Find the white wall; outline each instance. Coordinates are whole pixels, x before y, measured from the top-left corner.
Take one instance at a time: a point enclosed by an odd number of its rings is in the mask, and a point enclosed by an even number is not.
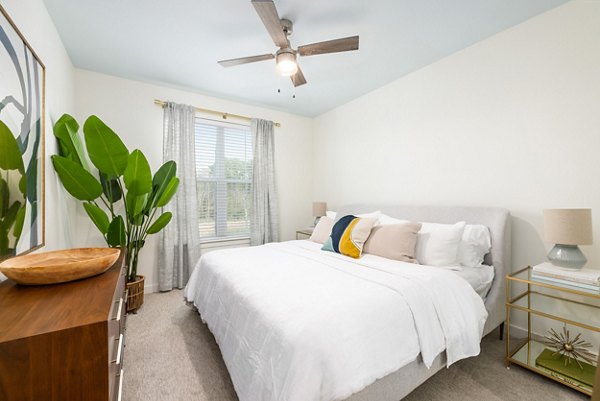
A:
[[[258,117],[273,120],[281,123],[281,127],[275,129],[275,149],[277,182],[279,193],[281,228],[281,236],[283,240],[295,239],[295,229],[304,227],[311,223],[312,183],[312,119],[274,110],[242,104],[175,89],[144,83],[77,69],[75,74],[76,90],[76,115],[81,125],[90,114],[96,114],[120,135],[130,150],[140,148],[146,155],[154,172],[162,163],[162,125],[163,113],[161,108],[153,103],[154,99],[168,100],[231,113]],[[157,248],[156,243],[158,236],[150,237],[141,257],[139,271],[146,276],[146,289],[151,291],[157,288],[157,267],[155,263]],[[102,240],[94,227],[90,224],[81,207],[78,207],[79,219],[78,241],[81,245],[102,244]]]
[[[582,248],[593,266],[600,268],[600,61],[600,1],[573,1],[474,45],[320,116],[315,119],[314,150],[314,197],[328,201],[333,206],[355,202],[497,206],[509,209],[513,216],[513,268],[543,262],[550,245],[542,242],[542,209],[560,207],[589,207],[593,208],[595,245]]]
[[[74,228],[74,220],[69,211],[69,205],[74,204],[58,180],[51,164],[50,156],[56,153],[56,142],[52,132],[53,122],[66,112],[72,113],[74,109],[74,70],[69,57],[42,0],[2,0],[0,3],[39,57],[45,66],[45,208],[45,246],[41,251],[46,251],[71,247]]]

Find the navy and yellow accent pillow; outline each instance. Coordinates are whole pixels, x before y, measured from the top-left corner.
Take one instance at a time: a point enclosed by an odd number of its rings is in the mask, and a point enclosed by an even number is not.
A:
[[[336,222],[333,227],[330,236],[325,242],[321,249],[327,251],[339,253],[354,258],[360,258],[364,245],[370,234],[372,228],[376,221],[375,219],[365,218],[360,218],[353,215],[346,215]]]

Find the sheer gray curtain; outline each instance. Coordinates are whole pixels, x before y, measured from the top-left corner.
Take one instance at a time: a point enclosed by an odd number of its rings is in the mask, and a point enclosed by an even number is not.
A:
[[[251,228],[251,245],[259,245],[270,242],[275,242],[279,240],[279,214],[275,181],[274,152],[274,127],[273,122],[259,119],[252,119],[251,124],[251,129],[253,136],[253,143],[254,147],[253,156],[253,179],[252,183],[253,203],[250,228]]]
[[[195,129],[194,123],[195,115],[195,107],[168,102],[164,107],[163,128],[163,161],[174,160],[177,164],[177,176],[181,180],[174,199],[163,210],[173,212],[173,218],[161,233],[158,259],[159,265],[159,291],[168,291],[174,288],[183,288],[187,282],[192,271],[200,255],[200,244],[198,228],[198,211],[194,141]]]

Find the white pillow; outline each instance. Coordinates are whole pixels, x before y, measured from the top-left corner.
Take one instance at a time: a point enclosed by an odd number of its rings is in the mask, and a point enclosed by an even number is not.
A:
[[[335,220],[337,213],[334,211],[326,211],[326,217],[327,217],[335,221]]]
[[[488,227],[481,225],[466,225],[459,245],[458,254],[458,261],[462,266],[471,267],[478,267],[482,266],[485,255],[491,250],[491,242],[490,233]]]
[[[459,244],[462,238],[466,223],[462,221],[454,224],[422,223],[422,227],[419,232],[417,245],[416,256],[420,264],[432,266],[445,267],[455,270],[461,270],[457,260]]]
[[[374,225],[372,226],[376,226],[380,224],[380,217],[382,216],[382,212],[380,211],[373,211],[373,212],[358,214],[357,213],[356,217],[363,218],[374,219],[375,221]]]
[[[461,240],[459,242],[456,260],[452,264],[457,266],[460,265],[468,267],[478,267],[482,266],[485,255],[491,250],[491,239],[489,230],[486,226],[480,225],[465,225]],[[407,223],[409,220],[398,219],[382,213],[379,219],[379,224],[384,225]],[[419,233],[419,239],[417,245],[417,250],[419,245],[421,235],[425,226],[428,225],[431,230],[433,224],[440,226],[451,226],[453,225],[430,223],[423,223],[423,227]],[[419,254],[417,251],[417,258],[422,264],[426,264],[419,259]],[[425,255],[425,259],[428,259],[428,255]]]

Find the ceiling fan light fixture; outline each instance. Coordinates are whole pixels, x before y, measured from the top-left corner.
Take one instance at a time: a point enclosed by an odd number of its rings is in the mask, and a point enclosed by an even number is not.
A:
[[[278,73],[283,76],[291,76],[295,74],[298,70],[298,66],[295,53],[292,51],[282,51],[277,53],[276,58],[276,68]]]

